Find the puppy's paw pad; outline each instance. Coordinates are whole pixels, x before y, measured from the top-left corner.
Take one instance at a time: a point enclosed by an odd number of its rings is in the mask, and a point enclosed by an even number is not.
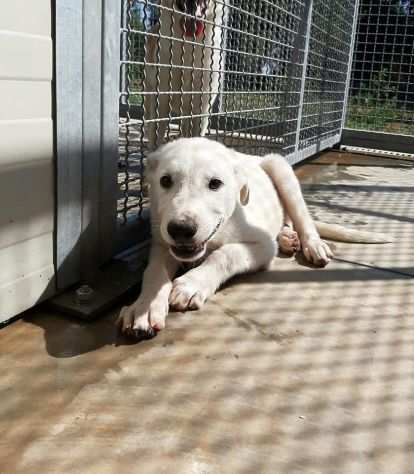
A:
[[[278,240],[279,246],[281,252],[287,255],[292,255],[296,252],[299,251],[301,246],[299,237],[296,231],[293,230],[288,227],[283,227],[278,236]]]

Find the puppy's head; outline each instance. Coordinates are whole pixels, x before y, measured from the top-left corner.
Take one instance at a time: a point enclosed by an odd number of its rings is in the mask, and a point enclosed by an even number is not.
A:
[[[247,179],[238,165],[233,151],[216,142],[202,138],[192,138],[188,139],[180,139],[163,146],[149,157],[147,175],[151,191],[151,213],[154,220],[159,225],[161,237],[170,248],[170,252],[177,260],[191,262],[202,258],[206,251],[207,244],[218,235],[234,212],[237,205],[246,205],[248,201],[248,188]]]
[[[179,11],[187,15],[180,20],[180,23],[184,36],[191,38],[200,38],[204,30],[204,19],[205,21],[209,0],[176,0],[175,4],[178,11]]]

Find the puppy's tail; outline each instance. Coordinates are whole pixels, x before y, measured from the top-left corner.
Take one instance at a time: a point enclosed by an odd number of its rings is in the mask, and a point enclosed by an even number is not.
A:
[[[260,164],[263,169],[270,178],[279,194],[287,215],[294,221],[295,216],[291,215],[291,209],[296,215],[296,220],[301,219],[306,219],[308,228],[312,223],[312,219],[308,211],[302,195],[299,183],[291,167],[284,158],[278,155],[269,155],[264,157]],[[343,242],[373,244],[393,242],[389,236],[347,228],[340,225],[323,223],[324,222],[314,222],[321,237],[324,238]]]
[[[394,241],[387,235],[347,228],[340,225],[324,223],[324,222],[315,221],[316,228],[321,237],[332,240],[341,242],[370,244],[389,243]]]

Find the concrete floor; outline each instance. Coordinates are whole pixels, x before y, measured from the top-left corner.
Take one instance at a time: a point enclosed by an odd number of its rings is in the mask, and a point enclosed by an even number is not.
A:
[[[239,278],[214,297],[202,311],[170,316],[167,329],[152,340],[133,344],[117,336],[113,321],[118,309],[93,323],[83,323],[52,313],[41,307],[27,313],[24,318],[0,331],[0,474],[78,473],[176,473],[367,474],[414,473],[414,242],[414,163],[331,153],[297,170],[313,213],[321,219],[392,233],[396,243],[387,245],[335,244],[338,259],[324,269],[312,269],[293,259],[277,258],[271,271]]]

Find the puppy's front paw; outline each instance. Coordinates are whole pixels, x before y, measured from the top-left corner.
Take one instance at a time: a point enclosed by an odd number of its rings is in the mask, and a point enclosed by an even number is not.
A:
[[[289,227],[285,226],[281,229],[277,239],[279,244],[280,251],[284,254],[290,256],[299,251],[301,246],[299,238],[298,233]]]
[[[302,246],[304,254],[307,260],[317,266],[322,267],[326,266],[330,261],[333,256],[333,254],[328,244],[322,240],[319,236],[314,236],[307,238],[303,239]]]
[[[193,282],[184,276],[174,280],[172,290],[170,294],[169,301],[171,308],[178,311],[192,310],[196,310],[202,307],[209,295],[206,290],[200,287],[197,283]]]
[[[154,302],[149,305],[143,304],[139,300],[130,306],[122,308],[117,320],[117,324],[119,328],[125,335],[140,339],[149,339],[155,336],[157,332],[165,327],[165,320],[168,313],[168,304],[159,304],[158,302]]]

